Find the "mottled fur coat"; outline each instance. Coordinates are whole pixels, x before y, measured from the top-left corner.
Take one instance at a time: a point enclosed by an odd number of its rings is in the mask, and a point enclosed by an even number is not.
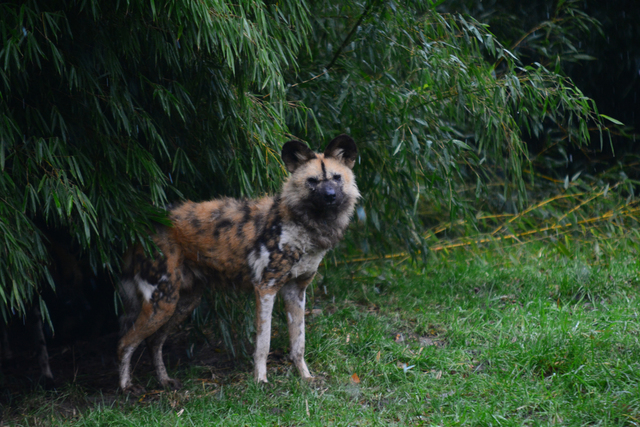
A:
[[[198,203],[188,201],[170,211],[171,227],[161,227],[153,238],[161,252],[149,258],[140,246],[132,249],[125,257],[120,293],[125,306],[125,315],[122,320],[123,335],[118,344],[118,355],[120,362],[120,385],[123,390],[138,391],[131,383],[131,356],[144,339],[151,352],[158,379],[164,387],[179,388],[181,383],[167,375],[162,355],[162,346],[169,333],[198,306],[204,286],[254,289],[256,299],[255,380],[267,382],[266,362],[270,344],[272,310],[276,294],[280,293],[284,300],[287,313],[292,359],[302,378],[312,378],[304,359],[305,337],[304,318],[306,289],[313,278],[325,253],[340,241],[348,225],[359,195],[352,169],[357,157],[357,146],[349,136],[341,135],[331,141],[323,153],[315,153],[300,141],[289,141],[283,147],[281,157],[290,174],[278,195],[254,200],[221,199]]]

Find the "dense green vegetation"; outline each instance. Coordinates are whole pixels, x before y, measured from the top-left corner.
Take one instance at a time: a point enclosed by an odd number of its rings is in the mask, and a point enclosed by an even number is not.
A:
[[[298,50],[306,43],[307,11],[305,4],[293,1],[272,5],[248,1],[237,4],[222,2],[110,2],[32,1],[0,4],[0,66],[0,143],[0,225],[2,229],[3,255],[0,259],[0,309],[5,317],[7,307],[20,314],[46,275],[47,254],[42,230],[65,229],[97,269],[118,269],[120,255],[133,241],[146,241],[152,221],[162,221],[166,203],[186,197],[200,199],[224,194],[247,195],[276,188],[281,171],[275,153],[284,138],[285,68],[294,67]]]
[[[294,137],[319,150],[337,133],[352,134],[361,152],[355,170],[363,197],[345,244],[329,253],[308,299],[308,360],[319,381],[303,385],[291,365],[277,356],[269,362],[271,385],[258,386],[249,378],[253,304],[242,295],[210,294],[189,327],[195,337],[185,356],[221,342],[234,361],[231,369],[192,363],[170,364],[187,386],[180,392],[152,391],[138,399],[118,394],[114,388],[90,389],[80,379],[50,392],[37,391],[24,397],[5,392],[0,422],[27,425],[200,425],[204,423],[302,425],[584,425],[636,425],[640,420],[638,322],[637,150],[631,125],[636,124],[638,6],[613,13],[603,2],[534,0],[525,4],[508,0],[313,2],[283,0],[276,2],[206,0],[201,2],[31,0],[0,5],[0,313],[23,318],[29,303],[52,284],[48,238],[62,236],[97,275],[117,277],[121,255],[131,243],[147,241],[152,224],[165,221],[165,205],[183,199],[202,200],[220,196],[247,197],[276,192],[285,172],[278,155],[283,142]],[[281,312],[277,313],[273,349],[285,355],[288,346]],[[149,375],[147,389],[158,386]]]
[[[381,2],[227,2],[215,0],[203,2],[31,1],[0,4],[0,118],[0,223],[3,245],[0,261],[0,311],[20,314],[48,277],[45,231],[64,232],[96,271],[117,271],[121,254],[132,242],[146,241],[151,223],[163,220],[165,204],[185,198],[202,200],[222,195],[247,196],[276,191],[284,171],[277,154],[282,143],[293,136],[320,148],[336,133],[348,132],[359,142],[361,157],[356,168],[363,196],[359,227],[351,234],[350,251],[368,252],[402,248],[419,258],[429,251],[423,228],[445,218],[474,220],[480,210],[515,212],[527,203],[528,140],[536,139],[557,154],[571,146],[587,146],[593,133],[606,144],[607,136],[595,105],[563,75],[561,65],[522,60],[484,26],[469,16],[448,13],[434,4]],[[544,36],[560,47],[563,35],[594,23],[571,3],[560,2],[555,13],[574,16],[566,25],[556,20]],[[552,57],[565,55],[563,49],[538,50]]]
[[[547,245],[500,245],[482,253],[457,250],[421,269],[412,268],[407,261],[363,263],[327,268],[309,299],[308,362],[318,381],[308,384],[301,382],[292,364],[279,358],[269,363],[270,385],[257,385],[251,378],[250,364],[241,363],[233,369],[189,364],[174,373],[186,379],[186,388],[180,392],[154,391],[138,398],[84,389],[75,383],[55,394],[36,393],[15,404],[10,420],[20,425],[254,425],[634,425],[640,417],[640,367],[637,257],[629,256],[629,249],[621,245],[615,253],[603,252],[596,261],[593,245],[584,244],[569,258]],[[273,348],[276,352],[288,346],[285,320],[278,313]],[[155,380],[150,372],[148,386],[153,388]]]

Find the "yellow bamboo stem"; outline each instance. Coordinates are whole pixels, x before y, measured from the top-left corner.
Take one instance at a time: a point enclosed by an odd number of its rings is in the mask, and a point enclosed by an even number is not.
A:
[[[522,244],[528,242],[521,242],[520,238],[547,231],[555,231],[560,230],[577,225],[582,225],[610,219],[615,215],[629,217],[636,220],[635,214],[640,213],[640,208],[632,208],[615,211],[611,210],[600,216],[584,219],[575,223],[560,224],[556,224],[541,228],[527,231],[521,233],[508,235],[509,236],[490,237],[461,242],[442,245],[432,247],[430,250],[435,252],[469,246],[475,244],[480,244],[499,241],[515,240]],[[401,253],[389,254],[381,256],[361,257],[337,262],[336,264],[363,262],[385,259],[391,259],[411,256],[406,252],[399,252]]]

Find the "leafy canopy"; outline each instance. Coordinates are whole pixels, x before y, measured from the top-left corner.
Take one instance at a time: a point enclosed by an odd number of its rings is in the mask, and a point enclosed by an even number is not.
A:
[[[43,278],[48,276],[46,240],[41,230],[64,228],[91,259],[94,268],[112,269],[129,243],[147,240],[153,221],[163,221],[166,203],[183,197],[206,198],[223,194],[246,195],[275,188],[282,171],[276,151],[286,129],[282,117],[286,103],[283,69],[295,66],[297,51],[304,45],[309,24],[306,4],[295,1],[268,3],[248,1],[159,2],[37,1],[0,3],[0,142],[0,222],[3,244],[0,260],[0,309],[24,312],[24,303],[34,296]]]
[[[496,170],[507,179],[503,199],[524,188],[523,168],[528,159],[523,135],[532,135],[562,144],[589,141],[588,121],[598,123],[594,104],[561,75],[538,64],[525,66],[484,26],[467,16],[441,13],[418,2],[369,2],[226,1],[41,1],[33,0],[22,3],[0,3],[0,142],[0,224],[4,245],[0,265],[0,310],[24,313],[25,302],[33,298],[47,273],[47,246],[43,230],[64,229],[97,269],[116,270],[120,255],[131,242],[147,242],[152,223],[165,221],[165,204],[184,198],[200,200],[221,195],[244,196],[276,191],[284,172],[277,152],[289,133],[308,140],[315,150],[336,133],[350,133],[359,144],[361,156],[356,168],[364,198],[350,242],[360,250],[382,249],[401,244],[416,253],[427,254],[423,231],[433,215],[473,215],[473,197],[485,197]]]
[[[351,2],[326,1],[313,4],[311,53],[299,57],[301,83],[291,89],[291,96],[312,108],[323,132],[331,134],[346,129],[361,144],[361,162],[357,174],[363,195],[361,217],[366,219],[364,226],[356,227],[357,238],[353,239],[364,250],[386,243],[387,248],[398,244],[414,253],[427,253],[424,237],[425,226],[445,217],[476,216],[478,199],[491,200],[497,209],[515,209],[523,203],[525,193],[523,170],[529,165],[527,140],[538,139],[549,145],[586,144],[590,140],[589,123],[602,130],[595,104],[557,70],[550,70],[538,63],[525,65],[496,39],[487,27],[466,16],[438,12],[417,2]],[[506,183],[499,198],[495,197],[496,176]],[[308,126],[310,139],[317,139],[317,128]],[[292,124],[295,133],[305,131]]]

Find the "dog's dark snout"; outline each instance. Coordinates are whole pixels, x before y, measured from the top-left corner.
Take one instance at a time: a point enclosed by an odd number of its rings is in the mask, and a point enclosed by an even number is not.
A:
[[[331,187],[326,187],[324,193],[324,198],[325,202],[329,203],[333,203],[334,202],[336,198],[336,194],[335,189]]]

